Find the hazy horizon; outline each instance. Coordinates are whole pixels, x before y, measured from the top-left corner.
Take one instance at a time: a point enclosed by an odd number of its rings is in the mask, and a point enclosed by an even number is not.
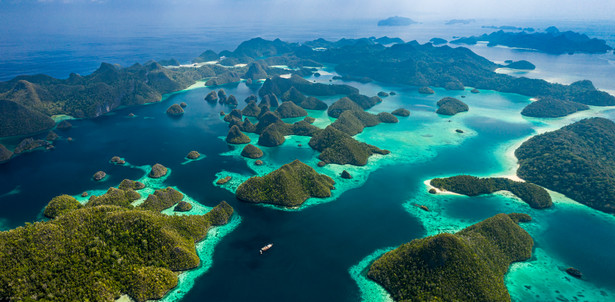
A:
[[[590,0],[582,2],[567,0],[557,0],[537,1],[533,0],[501,1],[468,0],[464,1],[452,0],[424,0],[404,1],[384,0],[378,1],[364,0],[349,2],[338,0],[314,0],[307,2],[280,0],[265,0],[253,1],[243,0],[211,1],[177,0],[168,1],[156,0],[149,1],[143,0],[126,1],[112,0],[0,0],[0,11],[3,27],[35,23],[69,25],[83,22],[136,24],[189,25],[199,26],[213,24],[263,22],[268,23],[287,22],[334,21],[382,19],[391,16],[404,16],[419,22],[429,22],[452,19],[480,19],[508,21],[521,20],[584,21],[605,21],[612,20],[612,13],[615,9],[615,1]]]

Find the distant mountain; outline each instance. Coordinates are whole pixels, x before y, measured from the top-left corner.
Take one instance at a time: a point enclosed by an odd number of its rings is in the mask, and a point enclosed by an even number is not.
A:
[[[471,19],[453,19],[446,22],[445,25],[450,25],[461,24],[465,25],[468,24],[473,23],[477,20]]]
[[[386,19],[381,20],[378,22],[378,26],[407,26],[418,23],[413,20],[409,18],[397,16],[393,16],[395,17],[390,17]]]
[[[580,53],[605,53],[613,48],[607,45],[605,40],[590,38],[586,35],[570,31],[561,32],[553,26],[546,29],[545,32],[536,33],[518,32],[506,32],[502,30],[488,34],[457,39],[452,41],[453,44],[464,44],[473,45],[480,41],[488,41],[488,46],[495,46],[500,45],[512,47],[528,48],[551,54]]]

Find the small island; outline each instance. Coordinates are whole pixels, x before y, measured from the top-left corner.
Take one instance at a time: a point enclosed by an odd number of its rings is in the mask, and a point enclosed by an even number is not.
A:
[[[536,101],[531,103],[524,108],[521,112],[522,116],[545,118],[553,118],[566,116],[579,111],[588,110],[590,106],[572,101],[556,99],[551,97],[544,97]]]
[[[416,239],[397,248],[383,255],[370,266],[367,275],[381,285],[398,301],[510,301],[510,296],[504,282],[504,276],[511,263],[530,259],[534,243],[532,237],[516,223],[531,220],[528,214],[498,214],[466,228],[454,234],[444,233],[421,239]]]
[[[237,188],[236,197],[243,201],[254,203],[266,203],[288,207],[295,207],[300,205],[310,197],[323,198],[331,196],[331,191],[334,187],[334,180],[325,175],[317,173],[314,169],[306,165],[298,160],[296,160],[262,177],[256,176],[249,179],[243,183]]]
[[[460,175],[447,178],[435,178],[430,181],[431,185],[439,189],[470,196],[475,196],[489,194],[503,190],[509,191],[533,208],[541,209],[551,207],[552,205],[552,200],[548,192],[543,188],[531,183],[514,181],[506,178],[482,178],[466,175]]]
[[[413,20],[406,17],[394,16],[378,21],[378,26],[407,26],[418,23]]]
[[[168,170],[166,167],[158,163],[154,164],[156,165],[153,165],[151,170],[149,174],[147,175],[151,178],[159,178],[164,176],[167,174]]]
[[[457,99],[450,97],[445,97],[437,102],[438,109],[437,109],[436,113],[443,115],[447,115],[451,116],[461,112],[467,112],[469,109],[468,105]]]
[[[512,69],[525,70],[532,70],[536,69],[536,66],[530,62],[525,60],[519,60],[521,61],[517,61],[511,62],[504,66],[504,67]]]
[[[182,107],[178,104],[173,104],[166,110],[167,115],[174,117],[179,117],[183,115],[184,113],[184,111]]]

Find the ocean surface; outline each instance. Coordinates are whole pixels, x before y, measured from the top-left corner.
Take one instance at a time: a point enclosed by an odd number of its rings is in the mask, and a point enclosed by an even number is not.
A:
[[[228,107],[207,104],[202,98],[212,89],[199,83],[187,90],[165,96],[161,103],[119,109],[100,118],[70,121],[75,127],[58,133],[61,137],[53,151],[30,152],[0,166],[0,231],[42,219],[42,209],[52,197],[62,194],[78,195],[86,191],[97,195],[126,179],[142,179],[152,164],[161,163],[172,170],[168,177],[148,185],[152,187],[176,186],[204,211],[225,200],[235,208],[237,214],[230,226],[212,230],[209,248],[203,245],[198,248],[204,267],[183,276],[179,286],[164,300],[205,301],[386,301],[390,299],[380,287],[365,278],[364,270],[378,255],[408,241],[445,231],[452,232],[499,213],[521,212],[531,214],[533,222],[522,225],[536,240],[533,259],[512,265],[505,281],[514,301],[602,301],[615,300],[615,217],[592,210],[552,191],[555,207],[538,211],[506,193],[475,197],[427,194],[426,180],[460,174],[514,176],[517,162],[511,154],[524,139],[592,115],[615,119],[615,108],[596,107],[561,119],[531,119],[522,117],[519,111],[531,101],[520,95],[483,91],[479,94],[436,89],[436,95],[419,95],[415,87],[347,82],[369,96],[381,91],[397,91],[369,111],[375,113],[406,107],[413,113],[396,124],[383,124],[364,130],[356,139],[393,151],[389,156],[373,156],[366,167],[338,166],[316,167],[317,153],[307,146],[307,138],[290,136],[282,146],[263,149],[265,166],[258,167],[238,154],[242,150],[223,141],[229,126],[219,118],[219,111],[231,111]],[[126,66],[152,59],[176,58],[185,63],[206,49],[234,49],[239,42],[257,36],[301,42],[322,37],[331,39],[389,35],[424,42],[433,37],[447,38],[490,32],[478,25],[510,25],[493,23],[453,26],[422,24],[406,28],[378,28],[371,21],[352,24],[315,24],[299,26],[222,26],[199,28],[135,28],[93,36],[88,28],[52,35],[45,33],[5,37],[0,45],[0,80],[6,80],[20,74],[44,73],[65,79],[71,71],[87,75],[105,61]],[[298,209],[290,210],[238,202],[232,193],[238,184],[252,175],[263,175],[297,158],[337,180],[333,197],[324,200],[312,199]],[[491,60],[526,59],[535,64],[538,69],[522,75],[565,83],[588,78],[600,88],[615,91],[613,54],[555,56],[520,50],[479,45],[470,48]],[[436,101],[445,96],[463,97],[471,111],[450,118],[435,115]],[[575,29],[607,40],[615,47],[613,24],[563,23],[560,30]],[[258,90],[241,83],[221,87],[241,101]],[[164,113],[168,105],[185,101],[188,105],[182,119],[171,119]],[[323,112],[309,111],[320,128],[332,122]],[[327,65],[316,80],[327,84],[336,73]],[[584,273],[584,280],[573,279],[563,271],[572,265]],[[110,164],[108,160],[117,154],[130,163],[124,167]],[[109,175],[103,182],[92,182],[91,175],[101,169]],[[205,157],[192,162],[183,158],[191,150],[199,151]],[[219,187],[214,181],[229,174],[234,180]],[[259,248],[272,241],[274,248],[260,256]],[[346,168],[354,177],[350,180],[340,179],[339,173]],[[0,143],[12,147],[19,139],[3,139]],[[416,205],[428,205],[430,212],[421,211]],[[323,98],[329,105],[339,97]],[[545,28],[547,24],[518,24]]]

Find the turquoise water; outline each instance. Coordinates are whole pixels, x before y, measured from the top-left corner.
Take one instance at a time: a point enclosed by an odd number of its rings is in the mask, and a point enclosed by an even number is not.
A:
[[[537,211],[506,193],[475,197],[427,193],[427,180],[459,174],[514,176],[517,162],[512,155],[518,145],[532,135],[555,129],[585,117],[597,115],[615,119],[614,108],[596,108],[559,119],[528,119],[518,113],[531,101],[524,96],[486,91],[476,94],[436,89],[436,95],[419,95],[415,87],[349,82],[364,94],[373,95],[380,91],[396,91],[397,95],[384,98],[384,102],[369,110],[375,113],[407,107],[412,113],[397,124],[383,124],[364,130],[356,139],[393,151],[389,156],[372,156],[365,167],[330,165],[317,167],[317,154],[307,144],[310,138],[289,136],[282,146],[271,148],[263,147],[265,166],[256,166],[253,160],[239,156],[242,146],[230,146],[223,140],[229,128],[217,114],[222,110],[229,112],[231,108],[207,104],[202,97],[211,90],[199,83],[191,89],[166,96],[162,102],[145,106],[125,108],[95,119],[73,121],[73,129],[57,132],[62,138],[54,151],[28,153],[0,166],[0,229],[4,231],[42,218],[42,209],[52,197],[62,194],[103,194],[109,186],[117,186],[123,178],[140,179],[149,185],[145,192],[168,186],[178,189],[195,205],[194,213],[204,213],[224,199],[232,205],[237,213],[229,225],[212,229],[207,239],[196,246],[203,266],[180,275],[180,286],[165,297],[165,301],[289,301],[386,301],[390,299],[383,289],[365,277],[365,268],[382,253],[413,239],[444,232],[453,232],[498,213],[523,212],[534,216],[534,222],[521,225],[535,238],[535,249],[533,259],[512,265],[505,281],[514,301],[586,300],[591,301],[612,300],[615,293],[615,254],[615,221],[612,217],[590,209],[553,192],[554,208]],[[335,179],[336,187],[331,198],[309,200],[296,210],[242,203],[235,199],[233,192],[242,181],[254,175],[263,175],[295,159],[299,159]],[[436,101],[445,96],[462,97],[471,110],[450,118],[434,114]],[[243,99],[257,90],[241,83],[224,86],[227,93],[236,95],[242,107]],[[169,119],[164,112],[171,103],[187,102],[186,114],[180,119]],[[152,180],[146,177],[149,167],[159,162],[171,170],[164,179]],[[317,126],[324,127],[333,121],[323,111],[309,111]],[[584,280],[572,279],[563,271],[572,265],[584,273]],[[104,182],[93,182],[90,176],[100,169],[109,174]],[[327,83],[334,74],[328,66],[319,78],[307,78]],[[130,162],[124,166],[110,164],[108,159],[117,154]],[[582,61],[592,68],[602,69],[599,56]],[[592,77],[597,83],[606,83],[610,73],[609,69]],[[189,161],[184,156],[194,149],[203,155],[197,160]],[[263,256],[257,252],[261,247],[272,242],[275,246]],[[223,176],[232,176],[231,181],[221,187],[214,183]],[[348,170],[354,177],[349,181],[339,177],[342,170]],[[498,54],[503,59],[519,53],[507,50]],[[427,205],[431,211],[422,211],[415,205]],[[330,105],[338,96],[324,98]],[[254,144],[259,137],[250,134]],[[499,49],[488,49],[495,56]]]

